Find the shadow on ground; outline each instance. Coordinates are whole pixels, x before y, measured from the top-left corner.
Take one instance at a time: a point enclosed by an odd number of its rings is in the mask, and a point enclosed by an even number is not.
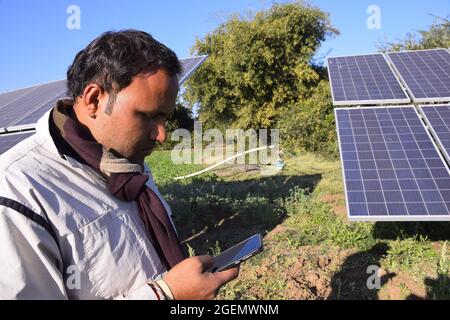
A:
[[[450,222],[377,222],[374,226],[373,234],[375,238],[386,240],[395,240],[399,238],[407,238],[415,236],[427,238],[428,240],[437,241],[450,240]]]
[[[425,299],[442,300],[450,300],[450,277],[443,275],[439,275],[437,279],[430,278],[426,278],[424,282],[427,291]],[[412,294],[406,298],[408,300],[423,300],[424,298]]]
[[[436,299],[450,299],[450,278],[446,275],[440,274],[436,279],[427,277],[424,281],[425,290],[412,281],[409,276],[401,273],[397,274],[393,272],[388,273],[384,272],[379,279],[378,286],[374,288],[369,287],[368,283],[374,285],[374,270],[368,270],[368,266],[380,266],[380,261],[386,254],[389,249],[388,243],[378,243],[369,250],[356,253],[347,257],[341,267],[341,270],[333,275],[331,282],[332,290],[328,298],[334,300],[376,300],[380,299],[380,291],[385,285],[389,285],[385,293],[389,299],[395,299],[419,300]],[[402,296],[401,291],[402,287],[406,287],[411,293],[407,296]]]
[[[375,273],[368,273],[368,266],[379,266],[382,258],[386,253],[389,248],[387,244],[383,243],[378,243],[369,250],[356,253],[347,257],[338,273],[334,274],[331,280],[332,291],[328,297],[328,299],[337,300],[378,300],[378,293],[382,286],[386,284],[390,279],[396,276],[396,273],[389,273],[382,276],[379,281],[380,287],[370,290],[367,283],[370,276]],[[369,281],[372,285],[375,282]]]
[[[175,216],[175,223],[181,239],[195,250],[195,255],[210,253],[218,245],[222,251],[256,233],[266,234],[278,225],[286,218],[285,199],[295,187],[304,189],[312,193],[322,175],[288,176],[277,176],[249,179],[241,181],[195,181],[188,185],[174,184],[167,185],[159,188],[161,192],[169,203]]]

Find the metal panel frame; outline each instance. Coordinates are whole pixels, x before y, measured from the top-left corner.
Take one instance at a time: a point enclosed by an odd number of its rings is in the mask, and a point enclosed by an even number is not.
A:
[[[382,104],[387,104],[387,105],[396,103],[403,104],[411,103],[411,99],[408,94],[405,87],[402,83],[394,70],[384,54],[380,53],[376,53],[374,54],[365,54],[345,56],[346,55],[340,56],[333,56],[327,58],[327,70],[331,88],[332,101],[334,106],[350,106]],[[397,81],[399,85],[402,89],[405,95],[406,99],[390,99],[368,100],[363,100],[341,101],[336,101],[334,97],[333,86],[333,82],[331,78],[330,70],[329,65],[329,59],[338,58],[354,57],[369,56],[374,55],[382,55],[387,64]]]
[[[32,130],[25,130],[14,132],[8,132],[1,134],[0,133],[0,138],[2,137],[18,135],[24,134],[28,134],[32,133],[32,134],[36,133],[36,130],[34,129],[30,129]]]
[[[21,125],[8,127],[4,132],[9,133],[15,133],[27,130],[31,130],[35,129],[36,125],[37,124],[27,124],[25,125]]]
[[[386,53],[386,55],[395,71],[396,75],[401,81],[403,85],[406,89],[408,93],[411,97],[413,102],[418,104],[421,103],[441,103],[450,102],[450,96],[448,97],[432,98],[416,98],[399,71],[397,67],[390,57],[389,54],[394,54],[412,52],[436,51],[440,51],[442,50],[446,52],[450,55],[450,50],[443,48],[435,48],[435,49],[413,50],[407,50],[396,52],[392,52]]]
[[[346,179],[344,167],[344,162],[342,158],[341,143],[339,132],[339,125],[337,119],[337,111],[340,110],[371,109],[401,108],[413,108],[415,111],[419,119],[421,119],[421,117],[414,105],[406,105],[402,106],[391,106],[381,107],[377,106],[353,108],[335,108],[334,111],[338,139],[339,151],[342,172],[347,213],[348,220],[351,222],[401,222],[424,221],[450,221],[450,215],[446,216],[431,216],[427,215],[419,216],[360,216],[356,217],[350,216],[348,193],[346,183]],[[422,120],[421,123],[424,127],[429,137],[439,156],[450,175],[450,169],[447,165],[441,153],[425,123]]]

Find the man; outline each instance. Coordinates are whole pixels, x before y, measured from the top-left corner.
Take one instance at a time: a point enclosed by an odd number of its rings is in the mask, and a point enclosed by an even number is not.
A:
[[[187,259],[172,222],[170,208],[158,192],[149,169],[143,165],[145,157],[150,154],[156,142],[162,143],[166,139],[165,122],[173,110],[178,92],[177,74],[181,71],[176,54],[144,32],[128,30],[119,32],[108,32],[96,39],[77,55],[67,74],[68,90],[73,99],[61,101],[37,123],[36,134],[0,156],[0,299],[212,299],[221,286],[239,275],[237,268],[218,273],[209,273],[213,260],[208,256],[194,257]]]

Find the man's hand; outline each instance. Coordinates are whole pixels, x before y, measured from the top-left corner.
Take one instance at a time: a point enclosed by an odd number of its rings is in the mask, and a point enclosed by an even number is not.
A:
[[[181,262],[174,267],[165,275],[164,280],[171,290],[176,300],[203,300],[215,298],[220,287],[238,276],[239,272],[239,267],[234,268],[220,272],[213,273],[205,271],[213,266],[213,258],[210,256],[199,256],[186,259]]]

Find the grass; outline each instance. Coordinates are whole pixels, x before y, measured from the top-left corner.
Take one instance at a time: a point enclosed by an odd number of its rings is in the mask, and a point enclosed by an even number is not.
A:
[[[433,263],[436,259],[436,253],[431,248],[429,243],[426,238],[414,236],[415,237],[404,239],[400,239],[390,242],[390,246],[385,257],[382,262],[389,270],[403,271],[415,274],[419,273],[420,274],[424,267]]]
[[[158,186],[162,186],[173,183],[175,177],[187,175],[198,171],[202,169],[202,166],[197,164],[191,164],[173,165],[171,158],[171,153],[167,151],[156,151],[149,157],[145,160],[151,169],[154,176],[155,181]],[[193,182],[196,179],[193,178],[185,180],[181,180],[181,183],[185,185]],[[215,177],[211,174],[202,176],[201,180],[203,181],[206,179]]]
[[[172,207],[180,236],[190,249],[190,254],[215,254],[256,233],[263,233],[265,248],[263,253],[242,264],[239,278],[222,289],[219,298],[224,299],[342,299],[417,298],[450,299],[449,262],[446,241],[450,236],[450,223],[347,223],[340,162],[309,154],[285,159],[287,165],[281,174],[272,177],[262,176],[257,173],[241,173],[221,178],[211,173],[192,179],[175,182],[174,177],[191,173],[202,169],[199,165],[172,165],[169,152],[156,152],[147,160],[160,190]],[[379,265],[384,273],[382,280],[383,289],[373,291],[366,288],[367,267],[371,265]]]

